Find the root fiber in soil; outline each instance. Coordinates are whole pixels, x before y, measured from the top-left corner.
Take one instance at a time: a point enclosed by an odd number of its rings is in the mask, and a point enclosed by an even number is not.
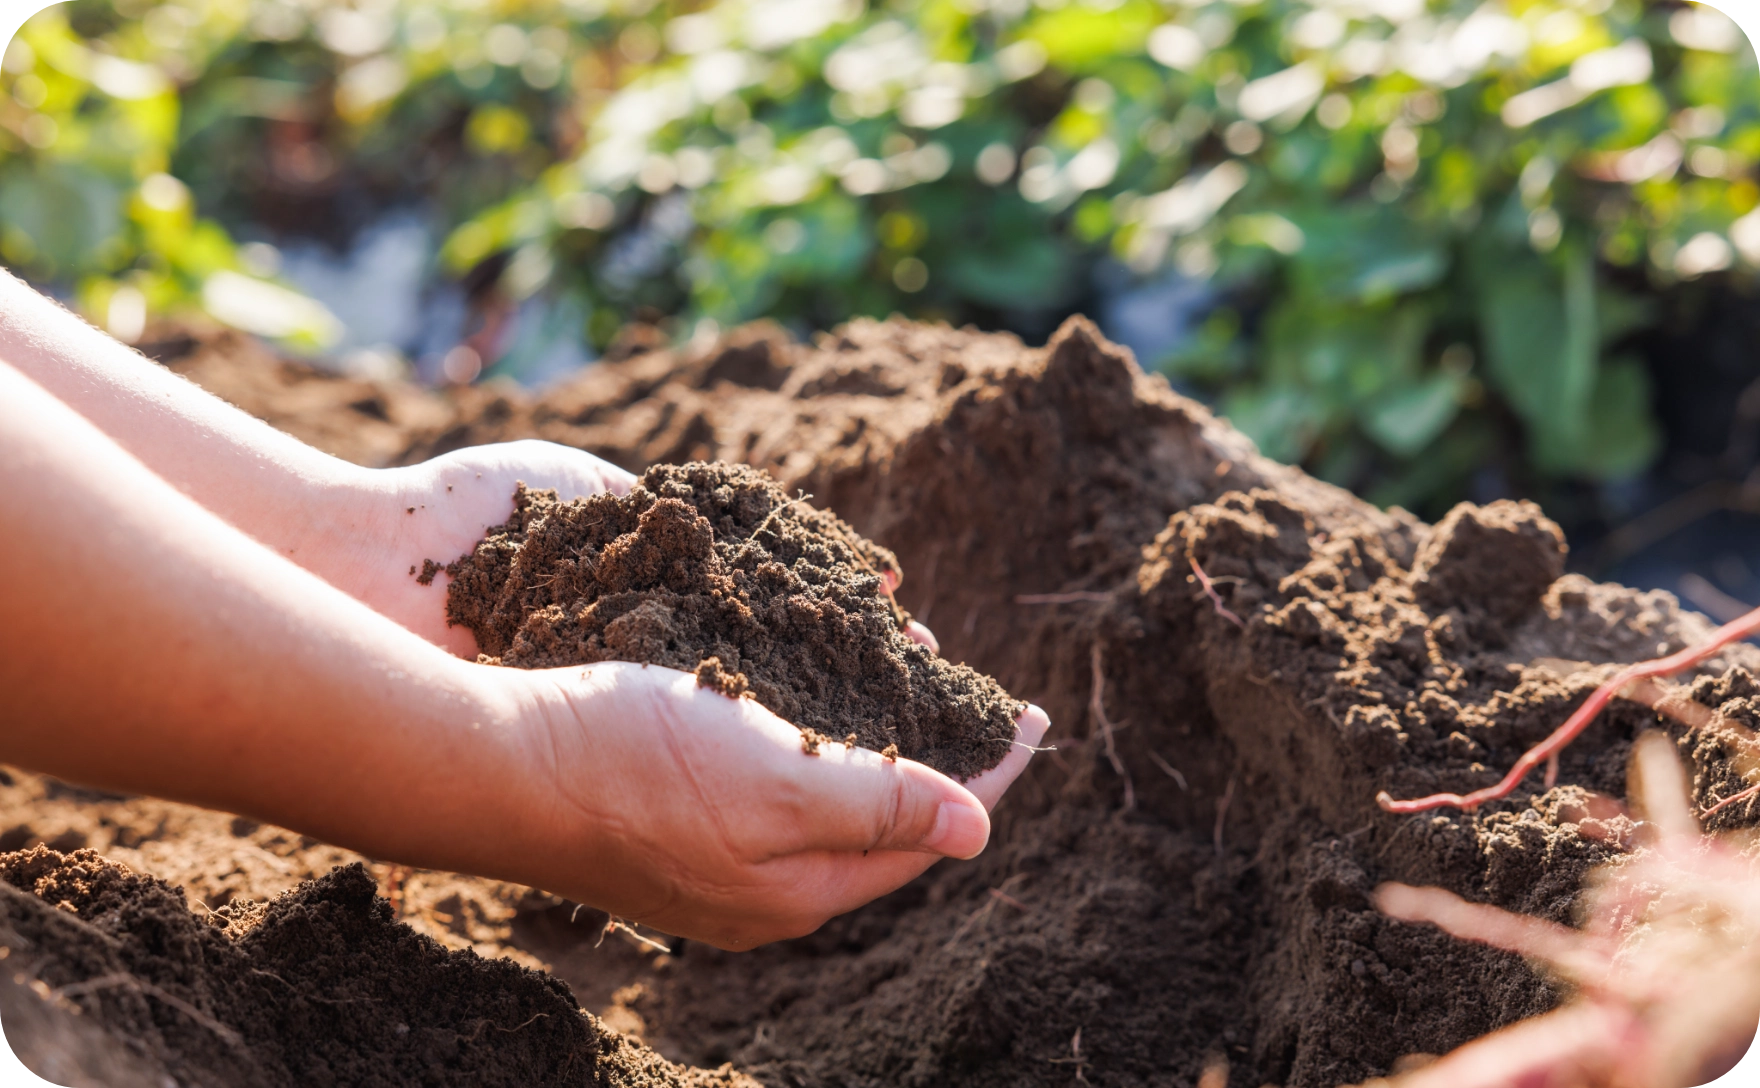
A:
[[[1023,705],[968,666],[950,664],[907,636],[881,576],[898,573],[893,555],[857,535],[836,517],[789,497],[762,471],[730,463],[651,466],[625,497],[608,494],[561,502],[554,492],[517,488],[511,518],[448,567],[448,618],[472,630],[487,662],[534,669],[615,660],[661,665],[696,673],[700,684],[736,698],[746,695],[802,729],[809,750],[831,738],[922,762],[963,780],[997,765],[1008,752]]]
[[[908,886],[803,938],[736,955],[681,941],[663,955],[600,933],[604,919],[537,891],[369,862],[396,922],[449,947],[546,967],[602,1025],[682,1067],[732,1068],[771,1088],[1105,1085],[1114,1088],[1184,1085],[1225,1066],[1228,1085],[1320,1088],[1383,1074],[1406,1054],[1443,1052],[1557,1003],[1559,992],[1519,958],[1380,915],[1368,896],[1381,880],[1439,885],[1473,900],[1570,924],[1589,868],[1620,857],[1632,825],[1592,796],[1624,796],[1626,756],[1640,731],[1665,729],[1687,761],[1701,811],[1745,782],[1725,721],[1758,723],[1760,651],[1732,645],[1681,681],[1718,716],[1691,728],[1619,699],[1564,753],[1554,786],[1533,775],[1513,795],[1472,812],[1382,813],[1373,799],[1485,786],[1570,714],[1614,665],[1643,660],[1701,640],[1712,626],[1672,598],[1566,574],[1560,533],[1530,504],[1465,505],[1436,525],[1382,509],[1260,456],[1245,439],[1075,319],[1039,349],[1000,334],[864,320],[802,344],[763,324],[677,350],[633,334],[604,362],[539,397],[488,387],[434,394],[277,367],[272,383],[250,376],[268,364],[194,351],[181,366],[273,422],[327,442],[366,406],[380,405],[372,449],[335,447],[370,463],[403,463],[476,442],[537,436],[587,449],[630,468],[719,460],[753,465],[892,552],[906,575],[897,600],[937,633],[945,655],[1046,708],[1054,724],[1047,744],[996,810],[990,848],[971,863],[942,863]],[[146,799],[91,794],[32,774],[0,783],[0,848],[78,844],[246,912],[354,857],[294,834]],[[30,954],[67,966],[56,988],[111,971],[50,934]],[[93,991],[81,1024],[129,1047],[141,1030]],[[363,958],[349,987],[421,985],[404,965]],[[0,903],[7,926],[48,902],[23,890]],[[1754,826],[1754,804],[1720,810],[1714,829]],[[655,1085],[697,1076],[644,1055]],[[558,1047],[610,1047],[570,1035]],[[524,622],[501,628],[511,648]]]

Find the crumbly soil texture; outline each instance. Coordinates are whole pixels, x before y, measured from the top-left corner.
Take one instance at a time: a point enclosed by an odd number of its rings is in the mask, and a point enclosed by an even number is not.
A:
[[[896,633],[899,616],[867,580],[879,569],[854,532],[891,551],[905,575],[897,602],[936,632],[944,653],[1050,712],[1048,743],[996,810],[990,848],[970,863],[943,862],[910,885],[803,938],[736,955],[673,939],[664,953],[605,928],[605,916],[531,889],[360,858],[285,829],[12,771],[0,783],[0,850],[53,847],[0,860],[0,1013],[11,1041],[39,1067],[86,1053],[183,1084],[251,1083],[250,1076],[364,1084],[390,1066],[428,1083],[481,1083],[477,1071],[506,1068],[536,1083],[860,1088],[938,1085],[1172,1087],[1224,1068],[1233,1088],[1353,1084],[1552,1007],[1562,995],[1518,958],[1380,916],[1369,899],[1379,881],[1440,885],[1475,901],[1571,924],[1587,870],[1619,859],[1631,825],[1592,796],[1624,797],[1626,756],[1640,731],[1664,729],[1677,741],[1701,809],[1743,787],[1738,726],[1760,725],[1760,652],[1739,644],[1680,680],[1717,715],[1691,729],[1619,699],[1564,753],[1554,786],[1534,776],[1508,798],[1468,813],[1386,814],[1373,798],[1488,786],[1618,666],[1699,642],[1713,627],[1670,597],[1565,574],[1565,541],[1538,508],[1515,501],[1460,507],[1435,525],[1367,503],[1258,455],[1249,442],[1075,319],[1038,349],[1003,335],[894,321],[855,323],[802,344],[763,324],[678,350],[633,329],[601,364],[538,397],[486,386],[438,394],[322,373],[167,337],[166,362],[273,423],[369,464],[406,463],[475,442],[544,437],[647,471],[645,508],[600,500],[618,531],[570,529],[568,588],[545,597],[547,572],[514,573],[521,547],[563,570],[564,536],[539,546],[536,516],[561,527],[590,508],[525,496],[521,510],[459,569],[478,637],[506,662],[595,659],[614,641],[650,641],[665,663],[692,669],[714,656],[726,683],[799,695],[729,617],[739,570],[752,540],[805,584],[740,602],[755,611],[837,601],[810,630]],[[691,571],[598,580],[608,551],[644,539],[644,517],[705,556]],[[848,560],[796,562],[788,537],[744,528],[775,515],[850,548]],[[727,468],[691,462],[732,462],[766,470],[781,492],[698,486]],[[1720,810],[1713,829],[1753,827],[1754,804]],[[789,499],[804,491],[853,527],[846,531]]]
[[[950,664],[908,636],[882,577],[898,574],[896,559],[832,516],[787,495],[765,472],[735,463],[652,466],[625,496],[607,494],[561,502],[553,491],[516,490],[510,519],[448,567],[447,617],[473,631],[486,662],[537,669],[612,660],[667,666],[696,673],[700,684],[735,698],[748,696],[800,728],[809,752],[828,738],[919,761],[963,780],[994,766],[1008,753],[1023,704],[1008,697],[994,681],[967,666]],[[420,578],[433,579],[431,562]]]

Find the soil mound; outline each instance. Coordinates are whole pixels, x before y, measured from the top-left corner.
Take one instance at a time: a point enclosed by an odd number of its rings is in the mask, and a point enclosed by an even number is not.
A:
[[[620,659],[696,672],[700,683],[737,698],[745,694],[802,729],[809,747],[833,738],[920,761],[964,780],[997,764],[1008,753],[1023,704],[1008,697],[995,682],[966,666],[950,664],[906,636],[881,574],[897,574],[896,560],[833,516],[791,499],[766,474],[743,465],[697,463],[651,467],[626,496],[602,495],[561,503],[554,492],[517,488],[510,520],[449,566],[448,618],[473,630],[490,663],[537,669]]]
[[[391,908],[361,865],[342,867],[266,904],[220,908],[199,921],[181,891],[83,850],[67,855],[41,847],[0,857],[0,942],[12,973],[29,978],[33,995],[5,987],[8,1037],[38,1069],[50,1064],[65,1080],[84,1081],[120,1070],[127,1084],[267,1085],[592,1085],[604,1088],[684,1084],[733,1088],[751,1083],[731,1071],[686,1073],[581,1012],[567,986],[540,972],[466,951],[452,952],[393,920]],[[22,1039],[10,1029],[19,1011],[40,1028]]]
[[[1075,319],[1040,349],[1005,336],[896,321],[860,321],[803,345],[764,325],[674,349],[632,334],[614,358],[537,397],[476,388],[435,399],[440,415],[398,426],[399,462],[473,442],[536,436],[576,445],[631,467],[724,459],[766,469],[789,496],[802,489],[894,554],[908,575],[898,600],[937,632],[944,652],[1049,710],[1056,750],[1037,757],[997,810],[990,847],[971,863],[942,863],[909,886],[804,938],[735,956],[686,942],[653,956],[611,939],[598,948],[569,904],[462,878],[378,868],[403,923],[441,939],[542,960],[590,1008],[674,1062],[733,1066],[772,1088],[961,1085],[1160,1088],[1226,1065],[1233,1088],[1336,1085],[1383,1074],[1405,1053],[1439,1053],[1557,1002],[1554,986],[1517,958],[1380,916],[1367,895],[1382,880],[1441,885],[1470,899],[1571,923],[1587,868],[1618,855],[1627,817],[1591,817],[1590,792],[1623,796],[1627,752],[1640,730],[1666,729],[1689,760],[1701,809],[1746,783],[1735,724],[1760,725],[1760,651],[1732,646],[1683,682],[1718,715],[1692,729],[1619,699],[1564,753],[1556,786],[1534,777],[1509,798],[1469,813],[1385,814],[1373,798],[1483,787],[1567,716],[1614,666],[1699,642],[1712,625],[1670,597],[1563,575],[1559,532],[1530,505],[1463,507],[1435,526],[1371,505],[1258,455],[1247,441]],[[229,854],[187,809],[92,795],[22,774],[0,797],[1,848],[70,835],[199,888],[223,884],[238,904],[285,891],[286,870],[327,869],[336,851],[265,827]],[[1717,828],[1754,826],[1754,804],[1718,812]]]

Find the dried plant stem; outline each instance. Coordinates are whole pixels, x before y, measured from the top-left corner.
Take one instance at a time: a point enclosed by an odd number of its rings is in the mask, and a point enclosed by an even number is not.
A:
[[[1130,776],[1117,751],[1114,736],[1114,728],[1106,714],[1103,701],[1104,679],[1100,646],[1096,641],[1091,648],[1092,687],[1090,702],[1090,710],[1101,733],[1105,752],[1109,762],[1124,784],[1124,809],[1128,811],[1134,808],[1134,787]]]
[[[1384,790],[1377,795],[1377,802],[1386,812],[1413,813],[1448,806],[1470,811],[1485,803],[1505,797],[1515,790],[1525,776],[1541,764],[1550,762],[1584,730],[1609,701],[1628,686],[1651,677],[1672,675],[1698,663],[1728,644],[1760,631],[1760,607],[1717,629],[1706,642],[1665,657],[1628,666],[1593,692],[1582,706],[1548,737],[1525,753],[1498,784],[1466,794],[1441,793],[1410,800],[1395,800]]]
[[[1194,574],[1204,593],[1210,600],[1216,612],[1239,627],[1244,628],[1244,622],[1239,616],[1226,607],[1212,580],[1206,573],[1195,558],[1189,560]]]

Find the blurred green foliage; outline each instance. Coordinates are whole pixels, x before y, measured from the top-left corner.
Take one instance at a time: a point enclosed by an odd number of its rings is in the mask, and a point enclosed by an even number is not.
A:
[[[1092,301],[1097,264],[1209,282],[1219,303],[1169,358],[1144,360],[1206,393],[1267,452],[1388,502],[1433,510],[1462,493],[1477,466],[1500,459],[1532,481],[1620,479],[1644,468],[1659,448],[1644,368],[1627,348],[1671,283],[1760,266],[1760,82],[1751,50],[1727,18],[1694,4],[1538,0],[1191,0],[719,0],[459,0],[455,2],[284,0],[78,0],[37,17],[7,56],[0,105],[0,255],[31,277],[73,284],[100,321],[134,290],[154,312],[214,303],[216,273],[264,275],[212,220],[318,233],[337,192],[422,195],[447,233],[441,259],[452,274],[492,267],[507,297],[558,296],[601,346],[633,314],[667,313],[679,334],[768,314],[811,327],[888,311],[999,325]]]

